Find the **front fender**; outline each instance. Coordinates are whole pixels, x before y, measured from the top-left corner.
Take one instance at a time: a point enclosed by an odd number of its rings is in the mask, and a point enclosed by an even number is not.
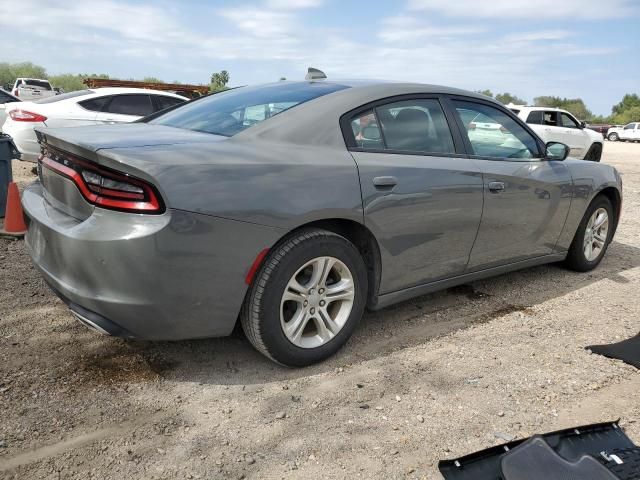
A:
[[[565,162],[571,174],[573,182],[572,193],[572,201],[565,225],[556,246],[556,251],[568,251],[579,225],[588,207],[597,195],[606,189],[615,189],[621,204],[622,196],[622,181],[618,171],[613,166],[589,161],[567,159]]]

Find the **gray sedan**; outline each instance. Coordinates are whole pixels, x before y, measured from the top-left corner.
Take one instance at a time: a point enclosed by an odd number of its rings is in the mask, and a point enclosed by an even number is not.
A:
[[[616,230],[623,200],[619,173],[607,164],[567,159],[568,148],[561,144],[544,144],[525,124],[500,104],[470,92],[421,84],[311,80],[241,88],[199,99],[136,124],[40,130],[38,134],[43,151],[38,165],[39,179],[25,190],[22,202],[30,223],[26,240],[31,257],[48,283],[82,322],[103,333],[129,338],[170,340],[229,335],[238,320],[255,348],[278,363],[301,367],[328,358],[348,340],[366,308],[375,310],[432,291],[530,266],[562,261],[573,270],[587,271],[599,265]],[[481,131],[472,120],[481,116],[497,126],[496,132]]]

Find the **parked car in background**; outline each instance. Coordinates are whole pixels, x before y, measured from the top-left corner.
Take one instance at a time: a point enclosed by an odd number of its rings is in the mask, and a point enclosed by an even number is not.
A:
[[[38,130],[44,153],[38,163],[39,180],[25,189],[21,201],[30,220],[25,242],[32,259],[49,284],[82,322],[101,332],[131,338],[171,340],[229,335],[238,320],[255,348],[278,363],[301,367],[328,358],[348,340],[367,306],[375,310],[423,294],[529,266],[561,261],[579,272],[597,267],[615,233],[621,208],[622,184],[617,170],[609,165],[566,158],[570,148],[560,143],[545,143],[521,120],[495,100],[463,90],[425,85],[381,82],[282,81],[272,84],[236,89],[203,98],[134,124]],[[490,126],[477,137],[470,125],[472,119]]]
[[[35,162],[40,152],[34,128],[39,127],[67,127],[87,125],[125,123],[132,122],[148,115],[187,101],[186,97],[162,91],[114,87],[110,88],[90,89],[71,92],[54,96],[34,102],[23,102],[7,109],[7,118],[2,131],[11,135],[24,160]]]
[[[55,95],[56,94],[52,86],[48,80],[25,78],[17,78],[12,89],[12,94],[24,101],[29,101],[47,98]]]
[[[6,108],[9,104],[22,101],[20,99],[12,95],[6,91],[0,88],[0,131],[2,131],[2,127],[6,119]]]
[[[564,143],[570,147],[571,151],[570,155],[577,158],[600,162],[604,140],[603,135],[585,127],[585,123],[578,120],[568,111],[555,108],[509,105],[508,107],[530,126],[546,143],[551,141]]]
[[[613,125],[607,124],[586,124],[586,128],[597,132],[601,134],[606,138],[606,135],[609,129]]]
[[[640,122],[634,122],[628,124],[624,126],[616,126],[609,129],[607,133],[607,139],[611,141],[640,141]]]

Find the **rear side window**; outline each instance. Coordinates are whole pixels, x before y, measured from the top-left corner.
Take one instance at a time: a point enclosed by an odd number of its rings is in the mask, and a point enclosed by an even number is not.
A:
[[[173,97],[157,95],[155,98],[158,106],[158,110],[163,110],[185,102],[185,100]]]
[[[149,95],[139,94],[131,94],[127,95],[114,95],[106,110],[111,113],[118,114],[136,116],[145,116],[153,113],[153,107]]]
[[[103,110],[104,107],[110,99],[112,97],[106,96],[98,97],[89,99],[84,101],[78,102],[80,106],[87,110],[99,112]]]
[[[31,86],[37,87],[41,89],[48,90],[52,90],[52,88],[49,82],[48,81],[32,80],[28,79],[30,80],[23,80],[23,81],[26,85]]]
[[[466,131],[469,142],[473,150],[473,154],[478,156],[511,159],[529,159],[537,157],[539,153],[537,143],[534,137],[524,129],[521,125],[500,109],[487,105],[473,102],[454,100],[453,103]],[[474,112],[475,116],[472,122],[466,121]]]
[[[16,102],[21,101],[19,100],[14,97],[3,92],[0,92],[0,104]]]
[[[357,146],[364,149],[377,150],[382,149],[394,151],[418,153],[449,154],[455,153],[453,141],[444,113],[438,101],[434,99],[412,99],[383,105],[356,115],[351,119],[351,126]]]
[[[542,111],[533,111],[529,113],[529,114],[526,121],[527,123],[532,124],[540,125],[544,124],[544,116]]]

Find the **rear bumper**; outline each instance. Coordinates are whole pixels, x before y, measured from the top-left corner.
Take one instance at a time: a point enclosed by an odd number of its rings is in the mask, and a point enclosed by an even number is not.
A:
[[[271,228],[170,209],[163,215],[128,214],[96,208],[86,220],[78,220],[54,208],[45,200],[40,182],[36,182],[25,189],[21,200],[29,222],[25,240],[29,254],[49,285],[82,320],[110,334],[132,338],[164,340],[225,336],[233,330],[247,287],[244,282],[245,275],[258,252],[274,243],[281,233]]]

